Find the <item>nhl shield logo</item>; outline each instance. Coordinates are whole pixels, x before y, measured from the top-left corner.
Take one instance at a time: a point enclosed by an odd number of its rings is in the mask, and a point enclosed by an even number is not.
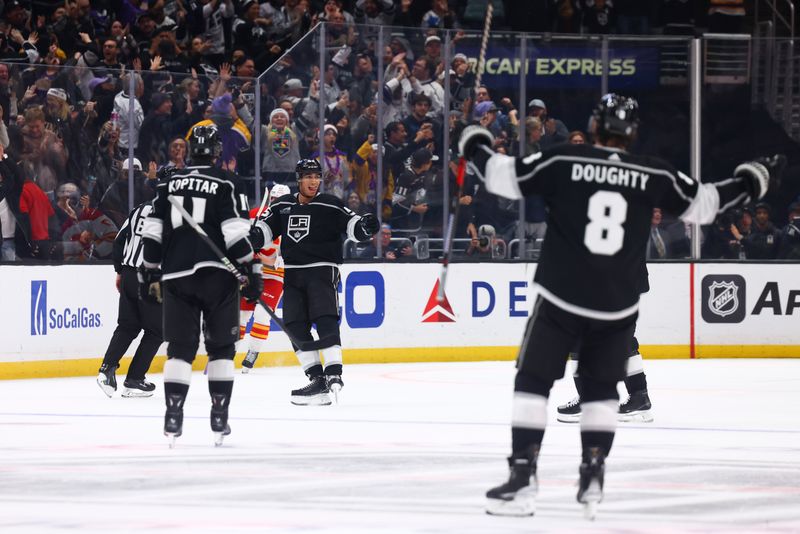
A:
[[[746,283],[743,277],[739,275],[707,275],[702,280],[702,304],[701,311],[703,320],[708,323],[738,323],[744,320],[746,313]]]
[[[308,235],[310,230],[310,215],[290,215],[288,219],[287,230],[287,234],[289,238],[296,242],[300,241]]]
[[[738,296],[738,286],[733,282],[714,282],[709,287],[708,305],[711,312],[721,317],[726,317],[732,314],[737,310],[739,305]]]

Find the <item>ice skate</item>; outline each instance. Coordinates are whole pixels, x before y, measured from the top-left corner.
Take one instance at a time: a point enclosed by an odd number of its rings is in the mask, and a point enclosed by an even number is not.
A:
[[[648,423],[653,421],[654,419],[651,413],[651,404],[648,393],[645,389],[644,391],[635,392],[630,395],[626,401],[619,406],[618,417],[618,422],[643,422]]]
[[[116,383],[115,371],[119,367],[106,364],[102,364],[99,370],[99,374],[97,376],[97,384],[106,395],[110,398],[112,397],[117,388],[117,381]]]
[[[242,374],[248,374],[253,367],[259,355],[259,352],[254,350],[248,350],[248,351],[242,363]]]
[[[130,398],[137,397],[148,397],[152,396],[156,386],[152,383],[145,380],[133,380],[125,379],[124,384],[125,389],[122,394],[122,397]]]
[[[215,446],[219,447],[222,445],[224,437],[230,434],[231,430],[228,424],[228,408],[231,397],[221,394],[212,394],[212,405],[210,415],[211,428],[214,435]]]
[[[594,520],[597,512],[597,505],[602,501],[603,495],[604,473],[604,461],[605,457],[599,448],[594,447],[589,450],[589,458],[584,458],[579,470],[580,475],[579,484],[579,490],[577,496],[578,502],[584,504],[584,514],[587,519]]]
[[[557,407],[557,420],[561,422],[570,423],[577,423],[580,421],[581,413],[580,396],[575,397],[567,403]]]
[[[340,400],[341,391],[343,387],[343,382],[340,375],[326,375],[326,382],[331,394],[333,403],[338,404]]]
[[[174,447],[176,438],[182,436],[183,410],[183,405],[185,400],[185,396],[172,394],[167,396],[166,400],[167,406],[165,415],[164,432],[168,439],[170,448]]]
[[[487,501],[486,506],[486,513],[492,515],[515,516],[532,516],[535,512],[535,500],[538,490],[538,481],[536,475],[536,459],[538,452],[538,447],[535,453],[529,457],[518,457],[512,456],[508,458],[510,473],[509,480],[505,483],[489,490],[486,494]]]
[[[297,405],[331,405],[330,390],[326,382],[325,377],[321,376],[310,377],[311,382],[306,387],[291,391],[291,403]]]

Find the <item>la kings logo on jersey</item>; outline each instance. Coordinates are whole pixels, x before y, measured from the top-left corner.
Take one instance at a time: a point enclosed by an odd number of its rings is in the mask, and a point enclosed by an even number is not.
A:
[[[708,275],[702,279],[702,316],[704,321],[708,323],[738,323],[744,320],[746,312],[746,283],[743,277],[738,275]]]
[[[310,230],[310,223],[311,215],[290,215],[288,219],[287,230],[287,234],[293,241],[298,242],[300,241],[308,235]]]

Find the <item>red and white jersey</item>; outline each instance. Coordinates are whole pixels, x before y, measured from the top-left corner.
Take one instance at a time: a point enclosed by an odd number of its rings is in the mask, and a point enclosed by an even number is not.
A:
[[[281,237],[279,236],[270,243],[264,245],[260,250],[256,252],[255,257],[257,260],[262,261],[262,277],[265,279],[275,279],[283,282],[284,274],[284,266],[283,259],[280,253],[280,249]],[[249,213],[251,220],[257,218],[259,208],[252,208]],[[264,264],[262,260],[271,260],[272,266]]]

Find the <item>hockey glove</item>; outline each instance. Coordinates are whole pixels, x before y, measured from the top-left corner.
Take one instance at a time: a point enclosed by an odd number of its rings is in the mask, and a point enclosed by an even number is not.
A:
[[[154,303],[162,303],[161,283],[162,273],[160,269],[149,269],[141,265],[137,272],[139,298],[144,301]]]
[[[753,161],[743,163],[737,166],[734,172],[734,176],[746,178],[745,184],[751,198],[757,200],[762,198],[771,187],[776,188],[780,186],[780,179],[787,162],[786,157],[780,153],[772,156],[759,158]]]
[[[249,303],[256,303],[263,292],[264,285],[261,273],[261,263],[255,261],[247,264],[240,265],[240,269],[246,278],[246,283],[241,286],[241,295]]]
[[[483,145],[491,149],[494,142],[494,137],[490,131],[482,126],[474,125],[469,125],[463,129],[458,144],[459,154],[470,162],[476,157],[478,148]]]
[[[378,219],[374,214],[369,213],[362,216],[358,223],[361,230],[365,235],[368,238],[372,236],[377,233],[380,229],[380,223]]]
[[[250,229],[248,238],[253,248],[253,250],[257,251],[264,247],[265,241],[263,231],[259,228],[258,224],[253,224]]]

